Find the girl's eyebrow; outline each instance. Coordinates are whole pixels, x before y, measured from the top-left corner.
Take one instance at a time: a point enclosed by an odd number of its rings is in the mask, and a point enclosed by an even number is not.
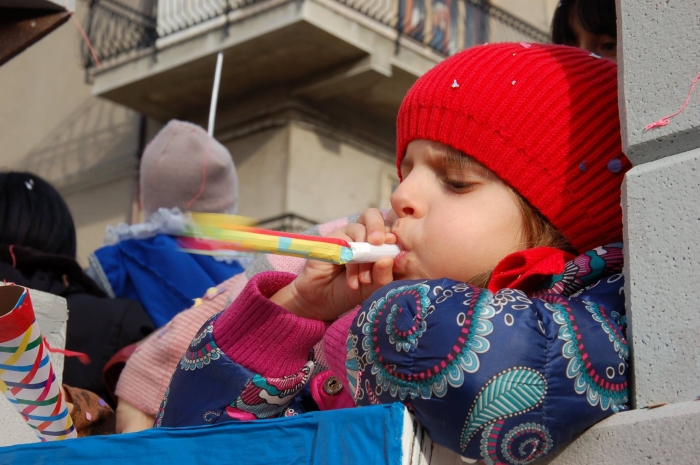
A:
[[[454,151],[456,152],[449,152],[445,155],[446,161],[444,162],[448,169],[459,169],[462,173],[469,174],[481,177],[489,177],[490,173],[490,170],[470,156]]]
[[[470,156],[449,148],[438,150],[430,147],[425,149],[418,156],[422,156],[426,157],[425,163],[435,168],[448,169],[458,169],[462,172],[485,178],[490,176],[490,170]],[[413,165],[413,159],[416,155],[407,153],[401,162],[400,169],[402,171]]]
[[[407,151],[400,165],[400,170],[402,171],[413,164],[413,159],[417,156],[423,156],[426,158],[425,162],[430,166],[434,167],[446,165],[448,156],[444,151],[436,150],[432,148],[426,147],[418,155],[414,155],[414,152],[410,153]]]

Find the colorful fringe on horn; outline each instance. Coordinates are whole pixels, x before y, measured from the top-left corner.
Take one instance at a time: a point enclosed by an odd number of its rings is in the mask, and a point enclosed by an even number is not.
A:
[[[191,225],[178,240],[180,247],[190,253],[225,256],[229,252],[250,252],[269,253],[318,260],[336,264],[345,264],[353,258],[353,253],[348,242],[342,239],[311,236],[259,229],[245,226],[245,220],[240,217],[222,214],[200,213],[191,213]]]
[[[51,363],[48,350],[36,321],[28,289],[19,286],[7,285],[0,287],[0,389],[9,400],[42,442],[59,440],[78,437],[64,400]]]

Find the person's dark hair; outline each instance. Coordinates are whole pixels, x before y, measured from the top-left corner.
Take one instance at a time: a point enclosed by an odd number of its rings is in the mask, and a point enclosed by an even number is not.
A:
[[[604,34],[616,38],[617,36],[616,19],[616,9],[614,0],[561,0],[553,16],[551,33],[552,39],[552,43],[564,45],[575,45],[576,41],[576,37],[570,25],[570,20],[572,13],[578,17],[582,27],[592,34],[599,35]]]
[[[76,236],[74,223],[67,205],[56,189],[47,182],[32,173],[22,172],[0,172],[0,243],[9,245],[26,246],[42,252],[67,256],[76,258]]]

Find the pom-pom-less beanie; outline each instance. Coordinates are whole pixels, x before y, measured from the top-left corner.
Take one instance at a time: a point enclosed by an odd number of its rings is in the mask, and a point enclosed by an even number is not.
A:
[[[144,151],[140,166],[140,187],[141,203],[148,218],[160,208],[178,208],[183,211],[222,213],[234,213],[238,198],[238,182],[235,167],[230,153],[224,146],[208,135],[206,131],[197,125],[172,119],[155,137]]]
[[[615,63],[580,49],[564,46],[516,43],[477,46],[446,59],[420,78],[404,97],[397,120],[397,165],[399,169],[408,144],[414,140],[422,139],[440,142],[474,158],[495,173],[544,215],[579,252],[622,239],[621,182],[631,164],[622,152],[617,95],[617,67]]]

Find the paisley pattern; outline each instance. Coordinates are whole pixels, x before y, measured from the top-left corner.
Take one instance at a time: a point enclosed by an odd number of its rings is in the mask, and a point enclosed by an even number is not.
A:
[[[426,329],[427,325],[425,319],[428,313],[428,308],[430,304],[430,300],[427,295],[430,286],[419,284],[412,288],[407,288],[400,292],[395,292],[391,297],[399,296],[405,294],[411,294],[416,300],[417,313],[414,319],[414,324],[411,328],[404,330],[399,330],[396,326],[396,320],[397,314],[403,310],[399,305],[394,304],[391,309],[387,317],[386,332],[388,336],[390,343],[395,344],[396,350],[400,352],[402,349],[407,352],[412,348],[417,347],[418,339],[422,336]],[[389,294],[386,299],[390,299]]]
[[[530,463],[547,454],[552,449],[553,443],[551,435],[544,426],[536,423],[526,423],[518,426],[507,433],[501,444],[501,451],[504,458],[509,464],[525,465]]]
[[[485,425],[500,420],[508,418],[530,411],[542,402],[546,394],[547,389],[544,375],[528,367],[514,367],[496,375],[483,387],[473,402],[468,415],[468,419],[462,430],[460,441],[461,450],[464,451],[474,434]]]
[[[186,371],[200,369],[209,364],[213,360],[217,360],[221,357],[222,353],[221,349],[217,346],[213,339],[211,339],[201,348],[197,350],[188,350],[183,356],[180,362],[180,368]]]
[[[627,381],[617,382],[611,382],[607,380],[605,375],[598,373],[590,360],[588,352],[584,345],[583,339],[579,331],[578,324],[567,300],[555,295],[548,295],[541,298],[546,301],[545,308],[552,312],[554,321],[560,326],[558,338],[565,341],[562,350],[562,355],[569,361],[566,373],[567,378],[574,379],[574,389],[577,394],[585,395],[591,406],[599,405],[603,411],[610,409],[615,413],[624,408],[628,400]]]
[[[629,350],[627,342],[623,335],[616,329],[615,324],[612,324],[605,313],[603,308],[594,302],[584,301],[585,307],[592,315],[593,319],[601,324],[601,327],[608,336],[610,342],[612,342],[615,350],[621,359],[628,360],[629,354]],[[618,315],[618,322],[619,320],[619,313]]]
[[[479,355],[489,351],[490,344],[486,338],[493,330],[493,324],[489,321],[496,313],[490,303],[492,295],[488,290],[476,289],[470,287],[462,288],[465,310],[456,317],[455,324],[460,328],[460,332],[449,353],[444,356],[440,362],[428,369],[407,374],[399,371],[393,366],[384,362],[384,355],[375,342],[378,336],[379,325],[385,313],[395,314],[395,301],[404,296],[414,298],[417,306],[413,329],[413,338],[409,339],[406,333],[396,333],[394,323],[387,324],[386,329],[395,335],[394,341],[402,341],[397,351],[407,348],[403,344],[415,347],[428,324],[430,309],[426,309],[426,301],[424,297],[429,291],[429,286],[422,283],[391,289],[386,295],[371,303],[362,327],[362,348],[367,355],[367,363],[371,366],[370,373],[375,376],[376,384],[386,391],[402,400],[419,397],[426,399],[434,396],[443,397],[449,387],[460,387],[464,381],[464,373],[473,373],[479,370]],[[435,301],[450,299],[459,295],[458,291],[455,287],[451,289],[439,289],[440,296]]]
[[[280,416],[287,408],[294,398],[306,384],[314,370],[314,362],[309,360],[303,368],[296,374],[279,378],[266,378],[260,375],[256,375],[249,381],[240,395],[225,410],[230,417],[237,419],[246,419],[251,415],[256,419],[268,418]]]
[[[221,412],[217,411],[215,411],[209,410],[211,411],[206,411],[202,416],[203,420],[207,423],[211,423],[215,421],[221,416]]]
[[[501,439],[501,434],[505,422],[501,420],[490,425],[484,429],[480,443],[481,458],[486,465],[500,465],[504,463],[519,465],[527,465],[550,452],[553,447],[553,441],[551,435],[545,426],[537,423],[528,423],[520,424],[512,429]],[[499,440],[501,457],[498,456],[499,448]]]
[[[161,427],[162,422],[165,409],[170,391],[170,387],[168,387],[164,393],[164,397],[160,405],[156,418],[154,425],[154,427]]]
[[[498,439],[504,424],[504,420],[500,420],[486,426],[482,433],[482,438],[480,442],[480,451],[483,462],[487,465],[500,465],[501,463],[498,456]]]
[[[213,330],[213,325],[210,320],[200,331],[195,337],[191,343],[189,347],[194,347],[199,344],[208,335],[212,334]]]
[[[500,314],[506,306],[513,310],[524,310],[529,309],[532,304],[532,302],[523,291],[515,289],[501,289],[493,296],[492,303],[496,314]]]
[[[542,288],[534,292],[531,297],[536,298],[551,293],[567,296],[573,296],[587,287],[594,285],[601,277],[622,272],[623,264],[623,252],[621,243],[616,243],[599,247],[578,256],[565,265],[565,269],[563,273],[552,277],[543,284]]]
[[[358,351],[356,346],[357,344],[358,337],[350,333],[347,340],[346,357],[346,373],[351,394],[354,400],[358,400],[361,396],[362,390],[357,388],[360,386],[359,371]]]

